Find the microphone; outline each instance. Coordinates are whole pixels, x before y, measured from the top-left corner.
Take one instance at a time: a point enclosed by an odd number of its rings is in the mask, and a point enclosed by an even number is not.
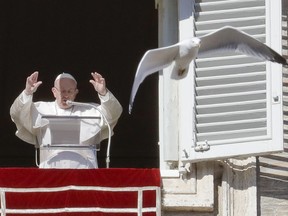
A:
[[[111,135],[112,133],[110,125],[106,117],[100,109],[96,106],[92,104],[86,103],[77,102],[69,100],[68,101],[67,99],[66,104],[70,106],[73,105],[81,106],[85,107],[94,108],[99,112],[104,120],[104,121],[108,128],[108,141],[106,157],[106,168],[109,168],[110,158],[110,153],[111,139]]]

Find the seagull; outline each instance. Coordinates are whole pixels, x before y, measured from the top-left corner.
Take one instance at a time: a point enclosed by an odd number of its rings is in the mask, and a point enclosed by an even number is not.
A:
[[[259,59],[278,63],[284,66],[288,66],[286,59],[268,46],[242,31],[230,26],[226,26],[201,37],[194,37],[182,41],[176,44],[170,46],[148,50],[142,58],[137,68],[131,93],[129,104],[129,113],[131,114],[135,96],[140,85],[144,80],[148,76],[171,65],[174,62],[172,74],[172,78],[179,79],[183,78],[187,73],[190,62],[199,56],[207,53],[228,50],[254,57]]]

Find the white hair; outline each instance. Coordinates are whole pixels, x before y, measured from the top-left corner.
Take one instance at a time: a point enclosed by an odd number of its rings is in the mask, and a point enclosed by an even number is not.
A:
[[[77,82],[75,78],[70,74],[68,73],[64,73],[63,71],[63,73],[58,75],[55,80],[54,83],[54,87],[56,85],[56,81],[62,79],[63,78],[67,78],[75,81],[76,85],[77,83]]]

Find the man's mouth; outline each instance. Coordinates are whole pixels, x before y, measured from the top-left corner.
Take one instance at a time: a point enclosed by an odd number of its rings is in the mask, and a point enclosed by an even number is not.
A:
[[[69,99],[63,99],[62,102],[64,105],[67,105],[67,100]]]

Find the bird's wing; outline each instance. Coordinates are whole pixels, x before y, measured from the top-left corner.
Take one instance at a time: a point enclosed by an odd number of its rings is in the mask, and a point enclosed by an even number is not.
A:
[[[149,50],[145,53],[140,62],[137,68],[131,93],[130,97],[129,106],[129,113],[131,113],[132,108],[134,99],[138,89],[140,85],[144,80],[147,76],[151,75],[151,74],[163,69],[171,64],[177,55],[179,51],[179,46],[180,45],[177,44],[173,45],[156,49]]]
[[[198,53],[200,57],[204,53],[222,50],[230,50],[244,54],[249,56],[253,56],[259,59],[275,62],[282,64],[287,65],[286,59],[279,54],[275,51],[263,43],[255,39],[242,31],[236,29],[228,26],[206,35],[200,37],[201,41],[201,45]]]

